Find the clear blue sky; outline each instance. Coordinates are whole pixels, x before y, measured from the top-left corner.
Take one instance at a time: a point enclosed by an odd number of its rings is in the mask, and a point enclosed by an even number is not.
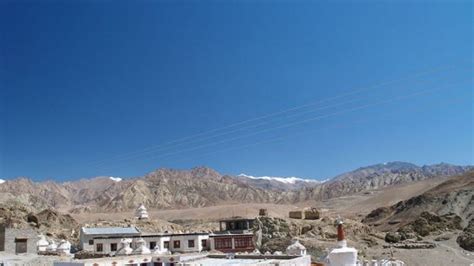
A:
[[[36,180],[53,179],[64,180],[102,175],[127,177],[142,175],[159,167],[184,168],[205,165],[224,173],[325,178],[365,165],[397,160],[423,164],[446,162],[457,164],[473,164],[473,7],[471,1],[368,1],[364,3],[336,1],[133,1],[134,5],[113,1],[2,1],[0,5],[0,89],[0,179],[26,175]],[[299,106],[303,108],[213,131],[164,146],[161,144]]]

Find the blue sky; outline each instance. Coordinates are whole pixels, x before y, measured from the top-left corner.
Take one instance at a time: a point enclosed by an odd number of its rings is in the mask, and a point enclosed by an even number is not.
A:
[[[64,180],[101,175],[122,176],[139,176],[160,167],[183,168],[205,165],[227,174],[294,176],[323,179],[361,166],[395,160],[424,164],[443,162],[458,164],[473,164],[473,30],[472,3],[468,1],[378,1],[356,2],[350,1],[135,1],[131,3],[112,1],[63,1],[31,2],[3,1],[0,5],[1,54],[0,61],[0,179],[26,175],[36,180],[53,179]]]

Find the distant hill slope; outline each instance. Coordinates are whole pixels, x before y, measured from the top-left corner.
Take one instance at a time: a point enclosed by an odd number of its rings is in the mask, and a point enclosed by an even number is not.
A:
[[[390,162],[361,168],[337,176],[318,186],[309,188],[305,188],[301,190],[297,197],[301,200],[317,199],[321,200],[331,198],[357,193],[363,191],[389,187],[396,185],[411,183],[433,178],[446,177],[462,174],[474,169],[474,166],[458,166],[444,163],[431,165],[419,166],[410,163],[400,162]]]
[[[34,182],[26,178],[17,178],[0,184],[0,203],[19,202],[38,209],[49,207],[65,209],[71,209],[75,212],[118,211],[133,209],[141,202],[150,208],[169,209],[174,208],[212,206],[233,203],[293,203],[308,200],[320,200],[352,194],[357,192],[407,183],[433,178],[461,174],[473,168],[443,164],[421,167],[407,163],[395,162],[361,168],[341,175],[323,183],[312,182],[301,180],[293,180],[263,179],[256,179],[222,175],[212,169],[204,167],[199,167],[188,170],[158,169],[142,177],[126,179],[103,177],[60,183],[51,181],[41,182]]]
[[[424,212],[430,212],[441,216],[443,215],[454,214],[462,218],[464,227],[474,216],[474,170],[461,175],[451,177],[444,182],[422,194],[388,207],[381,207],[373,211],[367,215],[363,222],[375,225],[383,229],[388,229],[392,227],[399,227],[409,223],[415,220]]]

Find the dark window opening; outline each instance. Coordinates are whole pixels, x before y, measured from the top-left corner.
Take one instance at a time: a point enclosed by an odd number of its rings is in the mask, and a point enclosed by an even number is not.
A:
[[[15,241],[15,252],[16,254],[23,253],[27,253],[27,239],[20,239],[16,238]]]
[[[194,240],[188,240],[188,247],[190,248],[194,248],[195,247],[195,243]]]
[[[180,241],[179,240],[175,240],[173,243],[173,247],[176,248],[180,248]]]
[[[117,251],[117,243],[111,243],[110,246],[110,250],[113,251]]]
[[[96,251],[99,252],[103,252],[103,244],[102,243],[98,243],[96,246]]]
[[[156,243],[157,242],[154,241],[150,242],[149,247],[150,249],[154,249],[156,247]]]

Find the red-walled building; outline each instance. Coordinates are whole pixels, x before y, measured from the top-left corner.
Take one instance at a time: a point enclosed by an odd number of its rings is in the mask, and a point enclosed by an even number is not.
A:
[[[255,250],[254,235],[252,230],[254,219],[234,218],[220,221],[220,231],[214,233],[209,236],[211,250],[215,250],[227,253],[246,252],[251,252]]]

